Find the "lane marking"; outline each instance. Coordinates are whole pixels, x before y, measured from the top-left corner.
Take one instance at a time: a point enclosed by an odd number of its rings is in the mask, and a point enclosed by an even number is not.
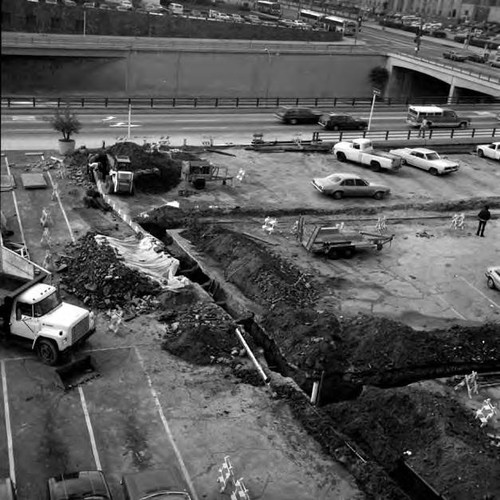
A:
[[[165,431],[174,451],[189,489],[194,500],[199,500],[190,477],[181,454],[175,442],[169,425],[164,413],[156,391],[153,386],[151,379],[145,368],[144,361],[137,348],[135,346],[134,348],[142,370],[145,376],[152,396],[164,427]]]
[[[38,119],[39,118],[33,115],[25,115],[27,116],[19,115],[15,115],[11,116],[11,118],[12,121],[28,121],[26,122],[37,121]]]
[[[97,470],[101,471],[102,469],[101,464],[98,453],[94,434],[85,398],[82,387],[80,385],[78,388],[80,396],[81,403],[84,414],[87,427],[91,443],[92,451]]]
[[[19,227],[21,235],[21,239],[23,244],[29,259],[29,255],[23,227],[21,218],[17,199],[16,195],[15,190],[11,191],[13,198],[14,204]],[[11,174],[10,168],[7,155],[4,159],[8,176],[14,178]]]
[[[500,309],[500,305],[493,301],[480,290],[469,282],[463,277],[461,276],[456,276],[458,277],[463,281],[470,287],[473,289],[489,302],[495,307],[499,309]]]
[[[440,295],[443,292],[438,292],[437,290],[433,289],[431,289],[437,297],[440,300],[445,304],[460,318],[464,320],[467,320],[467,318],[459,312],[445,299]]]
[[[15,470],[14,458],[13,451],[13,443],[11,427],[10,414],[8,399],[7,380],[6,375],[5,364],[3,360],[0,362],[1,366],[2,387],[4,399],[4,406],[5,420],[7,439],[8,451],[9,467],[9,471],[10,477],[14,486],[16,485]]]
[[[55,193],[61,210],[67,226],[69,231],[72,242],[73,243],[77,242],[76,241],[68,219],[64,208],[61,201],[58,190]],[[55,185],[54,183],[51,175],[49,171],[47,171],[48,176],[50,180],[53,190]]]

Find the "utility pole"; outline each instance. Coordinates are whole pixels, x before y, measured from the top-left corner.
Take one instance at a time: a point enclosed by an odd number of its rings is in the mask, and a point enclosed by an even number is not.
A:
[[[376,97],[381,94],[381,90],[379,89],[374,88],[372,89],[373,95],[369,119],[367,130],[369,132],[371,128],[371,125],[374,108]]]
[[[83,36],[87,35],[86,34],[86,10],[84,7],[83,12]]]
[[[128,111],[128,127],[127,136],[127,140],[130,141],[131,125],[131,108],[132,110],[131,102],[129,102]]]

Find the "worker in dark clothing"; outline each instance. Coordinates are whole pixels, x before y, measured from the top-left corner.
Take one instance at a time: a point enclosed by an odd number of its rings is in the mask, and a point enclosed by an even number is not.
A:
[[[476,235],[479,236],[484,237],[484,232],[486,225],[487,222],[491,217],[488,204],[479,212],[478,216],[479,222],[477,231]]]

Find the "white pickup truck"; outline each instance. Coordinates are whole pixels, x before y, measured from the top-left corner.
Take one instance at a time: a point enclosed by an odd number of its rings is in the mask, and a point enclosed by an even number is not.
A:
[[[2,245],[1,250],[0,291],[0,335],[7,340],[19,341],[35,351],[44,364],[55,365],[62,354],[78,345],[95,332],[95,323],[94,314],[83,308],[63,302],[56,287],[42,282],[51,275],[32,262]]]
[[[374,149],[371,140],[363,138],[359,138],[351,141],[343,141],[335,144],[332,151],[336,156],[339,161],[350,161],[370,167],[374,171],[379,171],[383,170],[390,171],[398,171],[401,167],[401,158],[386,152]]]
[[[490,144],[482,145],[477,146],[476,150],[479,157],[484,157],[500,161],[500,142],[495,142]]]

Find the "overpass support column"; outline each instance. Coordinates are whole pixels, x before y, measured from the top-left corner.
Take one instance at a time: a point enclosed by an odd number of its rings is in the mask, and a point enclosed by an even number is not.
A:
[[[456,94],[456,89],[454,81],[454,78],[452,78],[448,95],[447,102],[448,105],[453,103],[453,100]]]

